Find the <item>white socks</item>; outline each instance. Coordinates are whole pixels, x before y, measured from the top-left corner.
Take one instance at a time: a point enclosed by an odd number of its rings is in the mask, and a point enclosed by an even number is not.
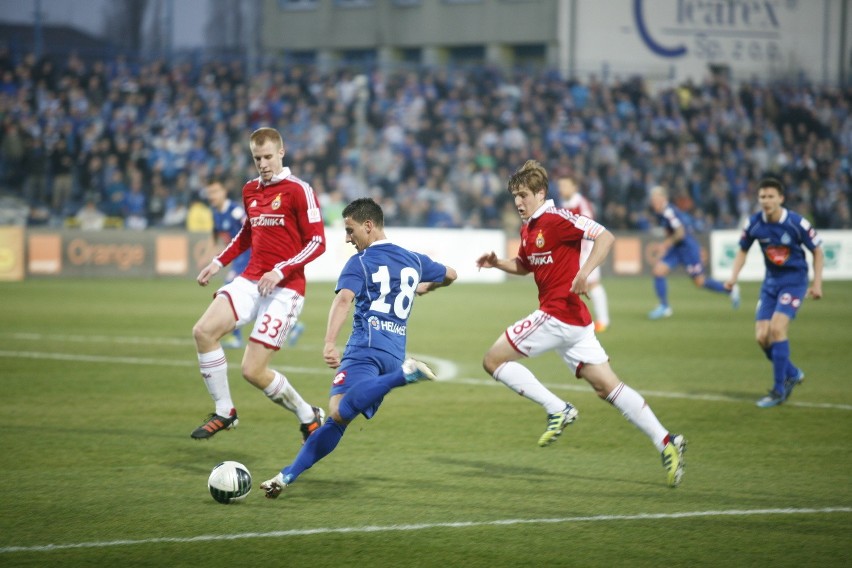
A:
[[[296,414],[300,422],[304,424],[311,422],[315,419],[313,408],[308,404],[304,400],[288,381],[285,376],[277,371],[274,371],[274,377],[272,381],[264,390],[267,397],[274,402]]]
[[[215,404],[215,413],[221,416],[228,417],[234,406],[229,387],[227,372],[228,368],[224,350],[220,348],[212,352],[198,355],[200,371],[206,386]],[[275,376],[269,386],[265,388],[264,392],[270,400],[296,414],[301,423],[310,423],[315,417],[312,407],[306,403],[285,377],[277,371],[273,371]]]
[[[625,418],[641,430],[645,435],[649,437],[660,453],[664,448],[663,440],[669,433],[662,425],[640,394],[622,382],[617,385],[605,399],[622,412]]]
[[[198,354],[199,368],[207,389],[214,401],[216,414],[227,418],[234,407],[229,388],[227,372],[227,362],[223,348],[208,353]]]
[[[608,326],[610,323],[608,308],[608,299],[605,291],[602,285],[598,285],[589,290],[589,296],[592,302],[595,321],[601,324]]]
[[[541,384],[534,374],[521,364],[514,361],[510,361],[500,365],[494,372],[493,377],[498,381],[504,384],[517,393],[543,406],[548,414],[554,414],[563,410],[567,403],[555,395]]]

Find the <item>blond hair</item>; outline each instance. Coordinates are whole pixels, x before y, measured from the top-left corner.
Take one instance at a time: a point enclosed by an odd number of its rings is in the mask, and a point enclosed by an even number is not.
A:
[[[267,127],[261,127],[253,132],[250,137],[250,145],[255,147],[260,146],[270,141],[274,143],[279,148],[284,148],[283,140],[279,132],[273,128]]]

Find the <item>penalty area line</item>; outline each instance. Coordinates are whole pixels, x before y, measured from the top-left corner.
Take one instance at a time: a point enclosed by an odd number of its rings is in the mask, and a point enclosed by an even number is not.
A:
[[[541,524],[550,524],[660,520],[717,517],[766,516],[777,515],[812,515],[842,513],[852,513],[852,507],[830,507],[826,508],[798,508],[738,510],[717,510],[674,513],[645,513],[629,515],[605,515],[531,519],[510,519],[487,521],[474,521],[373,526],[302,529],[262,532],[210,535],[201,535],[193,537],[163,537],[143,539],[128,539],[108,541],[26,546],[12,546],[0,547],[0,554],[20,552],[47,552],[59,550],[103,548],[123,546],[158,544],[192,543],[227,540],[236,540],[270,538],[282,538],[329,534],[354,534],[445,529]]]

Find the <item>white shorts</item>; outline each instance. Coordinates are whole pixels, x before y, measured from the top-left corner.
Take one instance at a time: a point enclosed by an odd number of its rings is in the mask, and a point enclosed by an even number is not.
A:
[[[218,289],[215,295],[223,295],[229,300],[238,328],[254,320],[254,326],[249,339],[276,350],[280,349],[290,330],[296,323],[304,305],[304,297],[291,289],[285,288],[277,288],[266,297],[262,297],[258,290],[257,283],[240,276]]]
[[[609,357],[595,336],[593,323],[585,326],[568,325],[540,310],[536,311],[506,329],[506,336],[511,345],[521,354],[528,357],[534,357],[551,350],[556,352],[571,369],[576,377],[581,367],[586,364],[601,364],[608,361]]]

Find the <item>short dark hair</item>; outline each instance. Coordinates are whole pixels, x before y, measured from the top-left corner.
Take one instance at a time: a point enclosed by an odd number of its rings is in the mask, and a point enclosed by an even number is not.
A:
[[[758,185],[758,189],[769,188],[774,188],[778,191],[781,196],[785,196],[785,186],[783,182],[779,179],[775,177],[766,177],[761,179]]]
[[[363,223],[368,220],[372,221],[376,227],[382,228],[384,224],[383,212],[379,204],[375,202],[372,198],[360,198],[353,201],[346,206],[341,214],[343,218],[350,218],[359,223]]]

